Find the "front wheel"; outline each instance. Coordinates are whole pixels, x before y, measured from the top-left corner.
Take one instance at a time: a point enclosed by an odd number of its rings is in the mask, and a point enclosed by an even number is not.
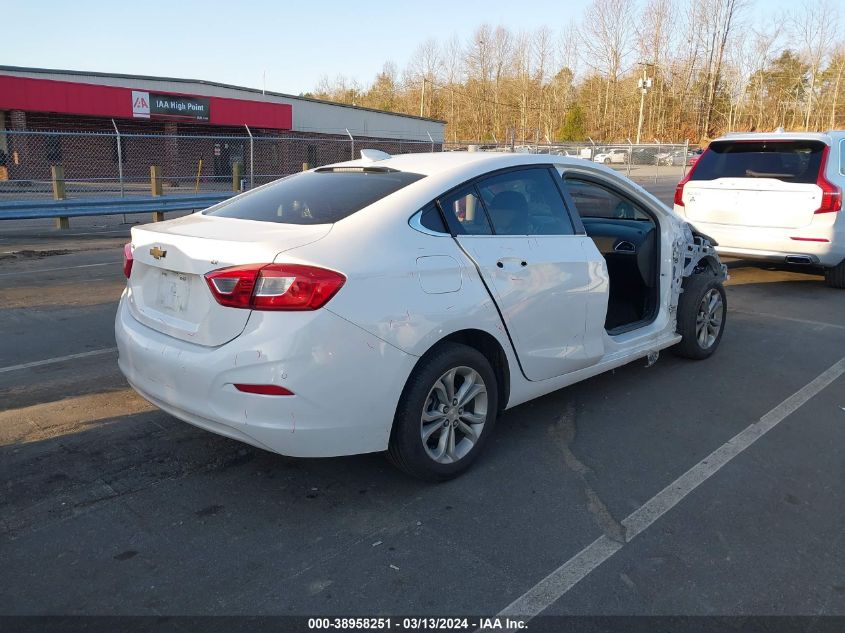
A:
[[[718,277],[709,272],[703,272],[691,276],[685,279],[677,310],[677,331],[683,338],[672,349],[678,356],[694,359],[705,359],[712,355],[718,347],[722,337],[726,320],[727,302],[724,287]]]
[[[434,349],[422,359],[408,380],[398,405],[388,448],[388,457],[393,464],[412,476],[429,481],[442,481],[453,478],[465,471],[477,457],[492,431],[498,410],[498,388],[495,374],[487,358],[476,349],[462,344],[445,343]]]
[[[603,162],[604,162],[605,165],[607,165],[611,164],[611,159],[609,158],[605,158]]]
[[[837,265],[837,266],[825,269],[825,280],[827,285],[834,288],[845,289],[845,259]]]

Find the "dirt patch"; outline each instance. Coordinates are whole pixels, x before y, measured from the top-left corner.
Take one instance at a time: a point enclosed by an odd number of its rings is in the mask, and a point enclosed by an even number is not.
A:
[[[24,249],[26,250],[23,250],[0,254],[0,260],[19,259],[41,259],[53,256],[70,254],[75,251],[64,249],[36,250]]]

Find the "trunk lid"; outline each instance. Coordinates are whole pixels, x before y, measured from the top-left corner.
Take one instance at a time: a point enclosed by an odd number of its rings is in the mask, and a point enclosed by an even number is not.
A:
[[[811,224],[815,211],[821,206],[822,190],[817,184],[788,183],[776,179],[760,178],[721,178],[711,181],[691,181],[685,186],[684,195],[686,215],[693,222],[772,228],[798,228]]]
[[[687,217],[693,222],[753,227],[793,229],[803,227],[811,223],[815,212],[822,204],[822,189],[817,183],[823,171],[826,146],[823,142],[812,139],[763,138],[758,140],[730,139],[714,141],[697,161],[684,188],[683,197]]]
[[[319,240],[331,231],[331,224],[304,225],[275,223],[210,216],[198,213],[169,221],[132,228],[132,239],[134,262],[128,285],[128,306],[134,318],[151,328],[179,339],[210,347],[224,344],[235,338],[244,330],[251,310],[221,306],[213,297],[203,275],[209,271],[236,265],[273,262],[279,253]]]

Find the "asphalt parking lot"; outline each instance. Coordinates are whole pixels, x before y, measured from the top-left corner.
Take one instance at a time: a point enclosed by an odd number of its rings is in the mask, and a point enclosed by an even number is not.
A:
[[[845,293],[825,287],[822,277],[807,271],[757,268],[740,261],[731,262],[728,324],[720,350],[708,361],[693,362],[664,353],[653,367],[637,362],[505,412],[485,454],[467,475],[442,485],[428,485],[406,478],[379,455],[313,460],[284,458],[199,430],[155,409],[130,391],[117,368],[112,323],[124,281],[119,259],[129,231],[119,218],[73,220],[71,232],[53,231],[48,222],[0,223],[0,614],[102,614],[491,615],[501,612],[579,615],[845,615]],[[671,197],[674,180],[645,185],[663,198]]]

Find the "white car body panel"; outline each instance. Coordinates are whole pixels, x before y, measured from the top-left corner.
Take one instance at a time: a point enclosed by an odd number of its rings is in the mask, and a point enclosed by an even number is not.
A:
[[[382,451],[387,445],[396,399],[417,359],[399,350],[325,309],[311,312],[246,312],[250,315],[245,330],[234,342],[214,348],[183,341],[151,329],[134,318],[127,307],[128,288],[118,308],[116,333],[120,368],[133,388],[152,403],[178,418],[205,429],[286,455],[306,458]],[[285,398],[238,392],[233,383],[284,383],[296,396]],[[366,367],[366,389],[360,389],[358,379]]]
[[[774,179],[757,178],[752,182],[744,178],[720,178],[712,181],[691,181],[685,186],[684,193],[686,216],[693,223],[772,228],[798,228],[812,223],[814,212],[821,204],[822,190],[815,184],[789,183]]]
[[[331,225],[300,226],[246,221],[193,214],[169,221],[131,229],[134,252],[133,274],[128,283],[131,292],[126,296],[129,309],[136,319],[173,337],[207,346],[221,345],[235,338],[244,330],[250,311],[228,309],[218,304],[209,292],[203,275],[212,270],[229,266],[273,260],[278,252],[321,239],[331,231]],[[154,247],[166,254],[156,259],[152,253]]]
[[[607,167],[559,156],[451,152],[398,156],[375,163],[427,176],[332,225],[302,226],[197,215],[132,229],[136,260],[115,321],[120,367],[135,390],[168,413],[200,427],[286,455],[307,457],[344,455],[385,450],[401,392],[421,356],[451,334],[473,331],[492,337],[504,353],[509,379],[506,409],[677,343],[675,316],[686,251],[692,239],[684,221],[636,184],[622,180]],[[534,164],[553,165],[560,171],[601,175],[654,211],[660,224],[659,307],[652,323],[613,337],[604,330],[608,282],[605,262],[590,239],[583,235],[513,239],[532,256],[526,270],[502,270],[513,278],[495,281],[505,318],[519,321],[515,327],[503,320],[472,259],[487,266],[508,253],[505,238],[466,239],[416,230],[408,222],[420,209],[447,190],[495,169]],[[190,301],[199,301],[198,307],[186,306],[180,317],[186,324],[172,321],[144,282],[164,267],[197,277],[196,287],[210,293],[201,274],[224,266],[266,262],[307,264],[343,272],[347,282],[323,308],[306,312],[269,312],[223,307],[191,286]],[[280,385],[296,394],[283,397],[237,392],[235,383]],[[555,315],[563,311],[579,315],[555,332]],[[165,264],[148,254],[153,245],[168,251]],[[373,165],[371,160],[343,162],[341,166]]]
[[[548,236],[544,235],[521,236],[461,235],[456,239],[474,261],[487,286],[494,295],[507,327],[518,350],[523,371],[530,380],[548,379],[595,364],[604,353],[602,342],[604,316],[607,305],[607,274],[597,275],[604,261],[590,238],[585,235]],[[592,308],[588,319],[588,306]]]
[[[722,254],[767,261],[817,264],[827,267],[836,266],[845,259],[845,211],[815,214],[822,202],[822,190],[816,183],[792,183],[773,178],[719,178],[712,180],[691,180],[685,184],[682,197],[684,205],[675,205],[674,212],[690,221],[698,229],[718,242],[717,251]],[[809,140],[823,142],[830,148],[824,176],[827,180],[845,192],[845,176],[842,172],[842,146],[845,141],[845,132],[833,131],[826,133],[766,133],[730,134],[715,141],[796,141]]]

